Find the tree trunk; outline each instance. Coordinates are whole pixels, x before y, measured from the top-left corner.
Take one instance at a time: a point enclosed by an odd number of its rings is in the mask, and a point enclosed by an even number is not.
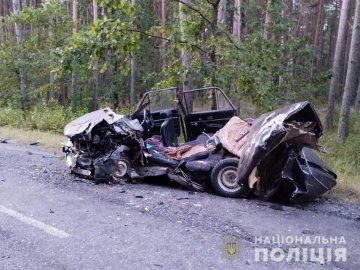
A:
[[[242,1],[240,0],[235,0],[234,3],[234,12],[233,23],[232,32],[237,41],[240,42],[242,37],[242,6],[241,8]],[[238,115],[240,115],[240,98],[239,100],[240,92],[239,94],[240,89],[238,89],[236,82],[236,81],[235,77],[232,81],[231,86],[232,90],[230,94],[231,101],[232,101],[237,110]],[[234,92],[235,89],[235,94]]]
[[[226,23],[227,11],[227,0],[220,0],[219,4],[218,13],[218,23],[224,24]]]
[[[354,108],[355,112],[359,113],[360,111],[360,84],[359,84],[357,92],[357,94],[355,102],[355,106]]]
[[[71,101],[73,109],[74,110],[76,110],[77,104],[77,83],[77,79],[76,75],[74,71],[72,71],[71,78]],[[72,20],[73,24],[72,33],[75,34],[77,33],[78,17],[77,12],[78,14],[78,0],[73,0],[72,5]]]
[[[97,0],[93,0],[93,22],[95,23],[99,16],[97,15],[99,14],[98,11],[98,7]]]
[[[327,66],[330,66],[333,61],[335,53],[336,41],[338,29],[339,24],[335,23],[334,22],[333,26],[330,31],[329,43],[328,52]],[[341,3],[335,5],[335,13],[336,18],[338,17],[341,9]]]
[[[237,41],[240,41],[242,36],[242,23],[241,4],[241,0],[235,0],[234,5],[234,9],[233,28],[233,35],[236,37]]]
[[[218,33],[218,18],[219,6],[220,0],[216,0],[212,3],[212,7],[211,26],[211,34],[213,38],[217,38],[216,37]],[[216,47],[214,44],[211,49],[210,55],[211,67],[211,86],[215,86],[217,83],[217,64]]]
[[[291,0],[289,6],[289,8],[287,18],[288,20],[292,20],[296,21],[297,20],[299,24],[300,22],[301,18],[300,14],[299,16],[294,15],[298,13],[298,8],[296,4],[296,0]],[[288,59],[286,70],[287,70],[288,78],[293,79],[295,74],[294,69],[294,58],[292,57]],[[296,27],[294,27],[294,28],[292,31],[293,36],[296,36]],[[287,98],[289,96],[290,96],[289,92],[286,93]],[[287,99],[286,102],[287,103],[290,99]],[[287,92],[289,90],[289,88],[287,88]]]
[[[52,69],[49,73],[49,80],[50,84],[49,99],[47,100],[51,100],[55,99],[56,94],[54,90],[55,84],[55,73]]]
[[[339,124],[338,133],[338,142],[344,143],[349,134],[349,119],[351,103],[353,97],[358,86],[359,81],[360,61],[360,0],[356,0],[355,15],[353,25],[352,36],[351,40],[349,57],[348,68],[345,84],[343,99],[341,109]]]
[[[320,37],[321,39],[321,33],[323,30],[323,24],[324,6],[324,0],[319,0],[318,5],[318,9],[316,19],[315,32],[314,30],[313,43],[314,47],[318,46],[319,40]]]
[[[314,67],[316,71],[319,71],[321,67],[320,62],[321,64],[321,59],[322,53],[324,34],[323,36],[324,20],[324,15],[325,11],[324,4],[325,0],[319,0],[318,5],[318,9],[316,21],[315,30],[313,40],[313,45],[315,49],[315,65]]]
[[[5,3],[4,1],[0,1],[0,17],[1,21],[0,19],[1,26],[0,31],[1,31],[0,36],[0,44],[4,44],[5,42],[5,29],[3,24],[5,15]]]
[[[166,13],[167,7],[166,9],[167,5],[166,0],[161,0],[161,22],[163,29],[165,29],[166,17]]]
[[[77,33],[78,17],[78,0],[73,0],[72,5],[72,19],[73,25],[72,32],[73,34]]]
[[[97,110],[99,106],[99,60],[96,60],[95,66],[95,70],[93,72],[94,80],[93,84],[92,103],[92,110]],[[93,0],[93,23],[95,23],[98,19],[98,8],[97,1],[95,0]]]
[[[284,88],[284,77],[281,75],[278,76],[278,81],[279,89],[283,94],[283,95],[286,101],[287,100],[288,94],[288,90]],[[285,18],[285,6],[282,0],[281,3],[281,7],[280,14],[281,20],[284,20]],[[285,37],[283,31],[280,35],[280,44],[281,48],[283,48],[285,43]],[[286,69],[288,68],[282,65],[281,65],[280,69]],[[280,57],[282,58],[284,57],[282,52],[281,51]]]
[[[220,0],[214,0],[212,4],[212,8],[211,29],[211,33],[214,39],[215,39],[218,33],[218,16]],[[217,46],[213,45],[210,53],[211,69],[211,85],[209,86],[216,86],[217,84],[217,62],[216,47]],[[215,90],[211,90],[211,101],[212,99],[211,106],[211,110],[216,110],[217,108],[216,95]]]
[[[23,110],[28,110],[30,106],[29,93],[28,95],[27,82],[26,84],[27,78],[26,73],[23,67],[22,68],[24,61],[25,63],[25,55],[22,49],[20,49],[20,54],[19,63],[20,61],[19,75],[21,94],[21,105]],[[23,34],[21,26],[15,21],[14,23],[14,27],[17,45],[21,46],[23,38]],[[12,4],[13,12],[15,16],[18,16],[20,12],[20,0],[12,0]]]
[[[131,52],[130,69],[130,104],[131,106],[135,105],[136,101],[136,79],[137,65],[136,56],[134,52]],[[131,0],[132,7],[136,5],[136,0]]]
[[[167,4],[166,0],[161,0],[161,18],[162,32],[161,36],[164,38],[165,38],[165,34],[166,18]],[[160,58],[162,59],[161,64],[162,64],[162,68],[166,66],[166,61],[165,57],[166,49],[166,39],[162,39],[161,43],[161,47],[160,54],[161,52]]]
[[[265,13],[264,29],[263,38],[267,40],[268,40],[272,39],[272,35],[269,31],[269,27],[271,22],[271,16],[270,12],[271,8],[272,5],[274,0],[268,0],[267,2],[266,15]]]
[[[186,51],[186,47],[181,49],[181,54],[183,70],[187,71],[183,74],[183,84],[182,86],[184,91],[191,89],[193,89],[194,84],[192,75],[190,71],[191,70],[192,60],[191,55]],[[188,4],[188,0],[183,0],[184,4],[180,2],[179,3],[179,8],[180,28],[183,41],[184,40],[186,40],[186,32],[184,28],[184,22],[188,20],[188,15],[182,9],[186,8],[185,4]],[[193,108],[193,101],[194,95],[192,92],[185,95],[187,107],[188,112],[192,112]]]
[[[341,71],[342,67],[341,65],[345,43],[345,39],[344,39],[346,32],[347,26],[349,3],[351,2],[348,0],[343,0],[340,14],[338,31],[334,56],[333,66],[332,69],[333,75],[331,79],[328,100],[327,114],[326,115],[325,126],[328,130],[333,127],[333,118],[336,99],[336,94],[338,89],[340,78]]]
[[[132,105],[132,106],[136,104],[136,78],[137,66],[136,57],[134,53],[132,52],[130,64],[130,69],[131,67],[130,74],[130,105]]]
[[[340,75],[339,84],[338,90],[336,94],[336,98],[342,97],[345,84],[347,71],[349,58],[350,47],[352,31],[351,27],[348,26],[351,25],[349,21],[348,20],[347,25],[348,25],[345,37],[345,45],[342,54],[343,55],[341,65],[342,67]],[[350,19],[351,14],[350,10],[349,13],[348,18]],[[351,9],[351,5],[350,3],[350,7]]]

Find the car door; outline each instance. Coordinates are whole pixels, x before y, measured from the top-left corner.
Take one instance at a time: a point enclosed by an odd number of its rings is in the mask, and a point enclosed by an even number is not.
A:
[[[141,123],[144,118],[144,110],[148,111],[154,121],[154,126],[150,132],[145,132],[145,138],[151,137],[153,135],[159,135],[161,134],[160,130],[163,123],[167,118],[171,117],[174,122],[174,131],[178,137],[180,134],[180,122],[178,108],[177,96],[177,92],[176,88],[167,88],[169,89],[155,90],[149,91],[145,93],[137,108],[136,112],[134,114],[134,118],[137,118]]]
[[[193,140],[203,132],[210,134],[214,133],[225,125],[230,119],[232,117],[237,114],[236,109],[229,99],[221,89],[214,87],[210,87],[208,88],[194,89],[183,92],[183,101],[186,112],[184,117],[184,121],[186,129],[186,141]]]

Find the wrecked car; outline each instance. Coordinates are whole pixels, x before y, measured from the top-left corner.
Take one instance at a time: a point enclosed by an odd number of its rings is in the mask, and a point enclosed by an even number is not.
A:
[[[236,109],[221,89],[214,87],[183,91],[173,88],[146,92],[135,111],[131,116],[120,115],[108,108],[89,113],[69,123],[64,129],[64,133],[69,139],[63,148],[67,163],[72,173],[100,181],[117,181],[162,176],[187,188],[203,192],[209,185],[219,195],[230,197],[244,197],[254,194],[265,200],[277,195],[281,195],[295,202],[312,200],[332,188],[336,183],[336,176],[311,149],[321,150],[317,143],[322,133],[321,123],[311,104],[307,102],[296,103],[263,115],[255,119],[242,119],[236,116]],[[184,143],[178,144],[179,137],[184,139]]]

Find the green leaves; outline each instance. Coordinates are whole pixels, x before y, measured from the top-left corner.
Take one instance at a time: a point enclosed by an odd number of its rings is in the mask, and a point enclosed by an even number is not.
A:
[[[8,29],[12,29],[13,25],[15,21],[23,28],[23,38],[21,44],[16,44],[14,36],[5,39],[5,41],[0,47],[0,53],[1,57],[0,64],[0,93],[1,105],[18,105],[21,98],[19,76],[20,67],[26,75],[26,86],[31,97],[32,104],[35,104],[48,95],[50,91],[57,92],[57,84],[50,87],[49,82],[50,71],[55,68],[56,57],[61,51],[55,51],[57,47],[61,46],[68,36],[71,25],[71,21],[67,13],[66,8],[60,0],[48,0],[44,5],[39,8],[33,8],[29,7],[24,4],[21,11],[18,16],[10,15],[6,17],[2,23]],[[21,56],[22,61],[19,60]]]
[[[130,52],[135,51],[139,48],[138,41],[140,38],[140,34],[134,26],[133,16],[135,12],[128,1],[112,1],[106,0],[98,2],[103,6],[114,11],[115,15],[110,17],[104,16],[97,20],[96,23],[91,25],[87,28],[72,36],[61,50],[61,61],[65,70],[69,70],[75,67],[92,67],[94,62],[101,59],[107,63],[102,66],[101,72],[105,72],[113,60],[108,58],[109,52],[120,61],[128,60]]]
[[[79,14],[78,33],[72,34],[71,13],[63,0],[46,0],[40,8],[28,8],[25,3],[19,16],[7,16],[0,24],[6,29],[12,29],[14,20],[23,26],[24,32],[24,39],[21,45],[17,45],[11,32],[6,38],[6,42],[0,45],[0,95],[2,104],[13,104],[21,95],[17,71],[21,67],[26,71],[33,104],[48,98],[50,94],[66,101],[71,96],[85,107],[90,104],[94,85],[94,71],[98,70],[100,74],[99,93],[102,102],[115,105],[124,104],[128,101],[129,91],[129,72],[131,55],[135,55],[137,60],[136,87],[138,95],[152,87],[167,87],[179,85],[185,82],[187,77],[192,76],[196,87],[214,84],[229,93],[245,96],[265,111],[274,108],[284,101],[322,95],[326,90],[323,83],[330,77],[328,72],[313,74],[312,65],[313,48],[309,44],[308,36],[296,37],[294,33],[295,23],[281,14],[281,2],[276,0],[270,11],[271,21],[266,30],[272,34],[269,40],[264,39],[264,12],[266,8],[266,1],[249,1],[243,4],[243,18],[247,31],[241,41],[237,41],[231,32],[231,22],[234,10],[232,1],[228,1],[227,18],[226,23],[216,24],[217,12],[208,0],[188,0],[188,5],[182,8],[183,21],[180,22],[179,1],[167,1],[166,14],[166,22],[162,21],[160,1],[138,1],[133,7],[130,0],[98,0],[100,18],[93,24],[91,0],[79,0]],[[70,73],[76,75],[77,83],[77,97],[70,94],[71,86]],[[191,58],[191,66],[183,65],[183,51]],[[55,77],[55,81],[49,84],[50,70]],[[17,61],[22,52],[26,56],[23,62]],[[332,23],[337,20],[334,12]]]

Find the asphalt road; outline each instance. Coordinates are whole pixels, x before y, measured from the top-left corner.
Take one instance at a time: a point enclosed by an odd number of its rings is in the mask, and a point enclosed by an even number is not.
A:
[[[261,202],[255,199],[250,200],[222,198],[208,193],[192,193],[178,187],[155,181],[148,183],[117,185],[96,184],[68,174],[61,154],[48,152],[39,146],[22,146],[11,143],[0,145],[0,269],[168,269],[290,269],[321,269],[325,268],[340,269],[360,269],[360,209],[353,205],[322,199],[314,203],[303,205],[282,205],[271,202]]]

